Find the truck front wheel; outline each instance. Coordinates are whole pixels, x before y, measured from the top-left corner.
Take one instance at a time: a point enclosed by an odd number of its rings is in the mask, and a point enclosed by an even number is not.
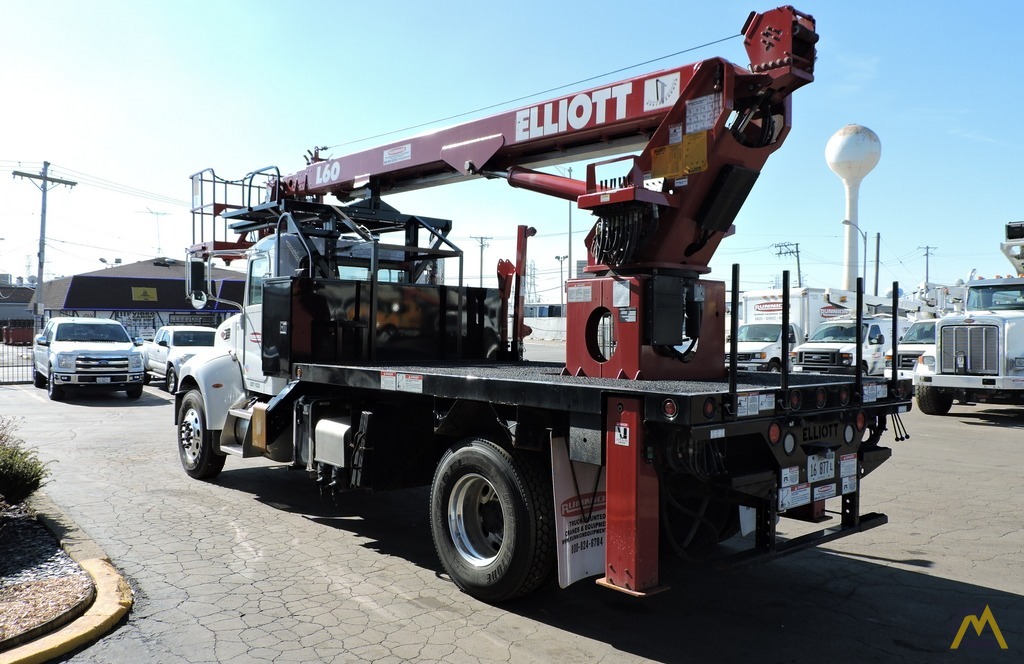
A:
[[[440,561],[454,583],[467,594],[484,601],[498,602],[524,595],[538,588],[550,577],[555,561],[553,512],[549,470],[544,470],[543,457],[523,451],[510,452],[485,439],[470,438],[452,447],[443,456],[434,475],[430,499],[430,518],[433,541]]]
[[[923,413],[930,415],[945,415],[950,411],[954,398],[952,394],[943,392],[936,388],[923,385],[917,385],[915,389],[917,402],[918,406]]]
[[[56,378],[53,372],[51,371],[48,377],[47,384],[47,391],[49,399],[55,401],[63,400],[65,395],[63,388],[57,384]]]
[[[206,427],[205,411],[201,394],[198,390],[192,390],[184,396],[179,413],[177,430],[179,457],[185,472],[191,477],[197,479],[209,479],[220,473],[225,463],[225,456],[217,453],[213,450],[212,434]]]

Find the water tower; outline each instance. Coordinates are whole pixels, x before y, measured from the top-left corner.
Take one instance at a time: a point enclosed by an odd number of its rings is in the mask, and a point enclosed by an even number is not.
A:
[[[860,182],[877,164],[880,158],[881,148],[878,136],[871,130],[861,125],[849,124],[838,131],[829,139],[825,151],[826,160],[831,170],[844,181],[846,196],[846,213],[844,221],[845,229],[843,290],[854,290],[860,264],[858,252],[858,234],[863,235],[866,243],[866,232],[862,231],[858,224],[858,201]]]

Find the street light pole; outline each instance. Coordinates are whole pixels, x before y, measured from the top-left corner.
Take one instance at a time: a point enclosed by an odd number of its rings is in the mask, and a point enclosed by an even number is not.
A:
[[[564,297],[565,286],[564,282],[563,261],[568,258],[568,255],[558,255],[554,258],[559,261],[560,271],[559,285],[560,305],[560,315],[564,317],[565,316]]]

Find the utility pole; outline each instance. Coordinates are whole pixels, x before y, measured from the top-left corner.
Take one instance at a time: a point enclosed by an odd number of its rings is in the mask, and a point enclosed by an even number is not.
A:
[[[39,179],[39,183],[34,183],[41,190],[42,194],[37,278],[35,298],[36,302],[36,308],[35,315],[42,316],[43,310],[43,287],[45,252],[45,231],[47,204],[47,192],[52,185],[64,185],[70,187],[76,186],[77,182],[55,178],[48,177],[49,162],[44,161],[42,172],[38,175],[17,171],[12,172],[13,176],[26,178],[34,181]]]
[[[778,250],[776,255],[778,256],[787,255],[785,256],[795,255],[797,268],[797,287],[802,287],[802,279],[800,263],[799,243],[779,243],[771,245]]]
[[[157,251],[158,257],[163,258],[160,236],[160,217],[170,214],[166,212],[157,212],[147,207],[146,211],[136,211],[139,213],[147,213],[152,215],[155,217],[157,234]]]
[[[483,255],[484,249],[489,245],[485,242],[493,237],[471,236],[471,238],[479,242],[480,256],[480,269],[479,286],[483,288]]]
[[[923,247],[919,246],[918,249],[924,249],[925,253],[926,267],[926,274],[925,279],[926,287],[930,283],[929,274],[929,259],[931,250],[935,249],[938,247],[925,246]]]

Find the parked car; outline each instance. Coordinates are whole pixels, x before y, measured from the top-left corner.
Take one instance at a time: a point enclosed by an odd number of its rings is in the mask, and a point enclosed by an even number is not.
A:
[[[33,349],[34,363],[33,371],[34,385],[39,388],[47,388],[50,400],[62,400],[69,389],[124,390],[130,400],[139,398],[143,390],[143,367],[142,354],[137,348],[143,344],[141,339],[132,339],[121,323],[110,319],[70,317],[56,317],[50,319],[35,340]]]
[[[143,381],[149,384],[151,373],[164,379],[165,389],[172,393],[176,391],[182,364],[198,352],[214,346],[217,330],[211,327],[193,326],[165,326],[158,329],[152,341],[144,342],[142,348],[146,373]]]

